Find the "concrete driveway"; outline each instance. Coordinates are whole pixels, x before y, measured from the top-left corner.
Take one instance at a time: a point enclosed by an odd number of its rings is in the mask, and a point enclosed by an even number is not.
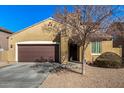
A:
[[[39,87],[47,77],[50,71],[51,70],[53,69],[53,65],[50,63],[39,63],[41,64],[37,63],[18,63],[20,64],[16,64],[2,68],[0,68],[0,88],[34,88]]]

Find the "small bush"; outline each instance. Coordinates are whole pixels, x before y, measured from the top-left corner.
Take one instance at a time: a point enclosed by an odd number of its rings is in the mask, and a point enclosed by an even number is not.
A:
[[[105,52],[107,53],[104,53],[97,58],[94,63],[94,65],[101,67],[112,68],[117,68],[121,67],[122,63],[121,61],[121,57],[114,53],[110,52]]]

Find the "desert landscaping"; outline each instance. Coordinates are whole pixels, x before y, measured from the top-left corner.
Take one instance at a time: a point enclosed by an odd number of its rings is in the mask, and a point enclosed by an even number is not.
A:
[[[54,87],[59,88],[99,88],[97,87],[102,88],[112,88],[110,87],[123,88],[124,86],[124,68],[115,69],[111,68],[104,68],[94,67],[87,65],[85,67],[85,73],[86,71],[85,75],[81,75],[81,74],[65,70],[60,71],[56,73],[51,73],[40,87],[49,88],[56,88]],[[81,67],[80,64],[78,66],[79,68]],[[76,69],[81,70],[77,68],[76,68]]]

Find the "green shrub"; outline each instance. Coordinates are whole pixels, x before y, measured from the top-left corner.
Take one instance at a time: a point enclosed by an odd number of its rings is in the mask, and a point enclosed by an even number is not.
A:
[[[121,57],[118,55],[114,53],[110,52],[106,52],[104,53],[97,58],[94,63],[94,65],[101,67],[113,68],[117,68],[121,67],[122,63],[121,65],[122,61],[121,63]]]

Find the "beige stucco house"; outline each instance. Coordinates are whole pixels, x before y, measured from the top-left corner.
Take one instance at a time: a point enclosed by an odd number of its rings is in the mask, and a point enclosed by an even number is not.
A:
[[[64,37],[60,37],[62,36],[60,34],[56,35],[56,32],[51,30],[52,24],[57,23],[59,23],[52,18],[49,18],[47,19],[42,21],[24,29],[13,34],[14,35],[9,36],[8,42],[9,42],[8,46],[9,48],[6,54],[6,60],[11,63],[14,62],[14,63],[23,62],[36,62],[49,61],[53,61],[66,63],[69,61],[81,61],[81,46],[71,43],[68,42],[68,38]],[[90,42],[86,50],[85,57],[87,62],[91,62],[97,58],[100,55],[105,52],[113,52],[121,56],[121,48],[113,48],[113,44],[112,39],[107,40],[97,41]],[[46,26],[49,28],[44,30],[44,26]]]

